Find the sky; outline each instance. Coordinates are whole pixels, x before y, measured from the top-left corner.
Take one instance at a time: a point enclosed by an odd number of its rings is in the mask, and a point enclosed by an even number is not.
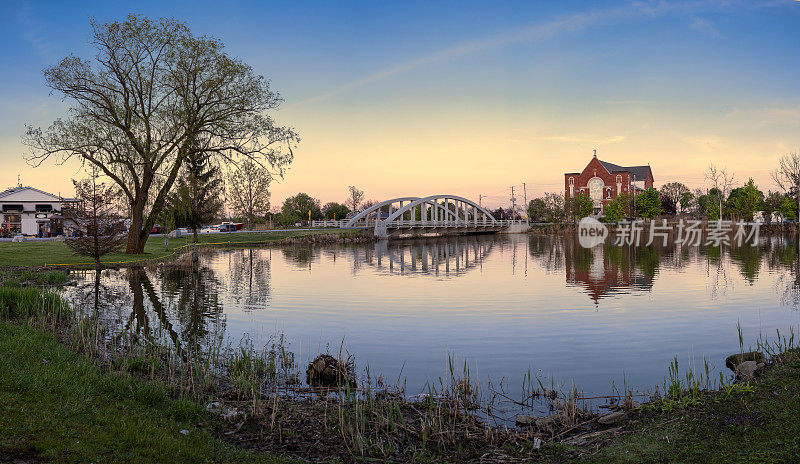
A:
[[[484,2],[206,1],[66,2],[0,0],[0,189],[20,183],[63,195],[72,194],[71,179],[83,176],[77,163],[31,167],[23,158],[28,152],[21,139],[26,124],[44,128],[67,113],[68,105],[45,87],[41,71],[71,53],[88,59],[95,54],[87,43],[90,17],[100,22],[124,19],[130,12],[151,17],[174,17],[186,22],[195,34],[215,36],[224,42],[227,52],[249,63],[285,100],[273,115],[279,123],[295,128],[302,138],[288,173],[272,184],[272,204],[279,205],[287,197],[303,191],[324,202],[345,200],[349,184],[365,190],[367,199],[453,194],[475,199],[490,207],[509,206],[512,185],[521,201],[524,182],[528,200],[549,191],[563,191],[563,173],[583,170],[596,148],[600,159],[621,165],[650,164],[657,184],[679,181],[691,187],[708,188],[704,173],[710,162],[734,172],[737,185],[752,177],[762,190],[777,189],[769,175],[780,156],[800,149],[800,1],[504,1]]]

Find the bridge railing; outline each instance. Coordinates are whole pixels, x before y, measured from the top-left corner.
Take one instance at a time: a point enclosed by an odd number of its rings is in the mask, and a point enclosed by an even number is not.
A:
[[[393,221],[385,224],[389,228],[426,227],[454,228],[475,227],[487,227],[508,226],[514,224],[528,224],[528,220],[499,220],[495,221],[485,218],[476,220],[472,219],[467,220],[461,219],[451,219],[445,220],[410,220],[406,219]],[[312,227],[336,227],[343,228],[348,221],[346,220],[320,220],[318,221],[312,221]],[[376,220],[372,219],[368,220],[358,221],[354,226],[362,228],[372,228],[376,226]]]
[[[333,228],[342,228],[347,222],[347,220],[311,220],[311,226],[315,228],[326,228],[324,227]]]

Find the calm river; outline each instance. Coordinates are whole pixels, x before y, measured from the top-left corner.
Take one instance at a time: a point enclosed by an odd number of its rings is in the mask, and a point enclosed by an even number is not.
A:
[[[760,337],[800,326],[796,247],[774,238],[761,238],[761,246],[719,250],[715,248],[622,248],[610,246],[585,250],[566,237],[518,235],[492,235],[368,244],[217,250],[204,250],[197,275],[178,262],[103,273],[104,317],[131,330],[150,331],[169,336],[176,343],[188,344],[192,339],[235,346],[243,340],[259,345],[280,332],[303,363],[323,351],[337,352],[342,343],[362,371],[367,364],[373,374],[382,374],[393,383],[402,376],[409,396],[421,392],[426,382],[446,375],[448,355],[470,366],[472,376],[483,382],[489,377],[497,384],[503,378],[507,391],[517,397],[523,375],[528,372],[567,387],[573,383],[587,395],[611,393],[613,384],[648,390],[661,383],[674,356],[685,366],[692,359],[700,368],[704,355],[718,372],[724,369],[724,357],[738,350],[737,320],[741,325],[746,346]],[[80,277],[89,289],[94,273]],[[79,299],[80,286],[72,295]]]

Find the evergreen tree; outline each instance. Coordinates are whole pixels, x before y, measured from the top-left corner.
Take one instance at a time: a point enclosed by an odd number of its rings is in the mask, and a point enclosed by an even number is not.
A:
[[[165,222],[174,227],[189,227],[193,232],[195,244],[197,241],[198,229],[204,224],[215,221],[222,207],[221,194],[223,183],[218,167],[212,163],[209,153],[202,151],[197,151],[187,156],[183,174],[179,180],[177,188],[170,194],[165,218]]]

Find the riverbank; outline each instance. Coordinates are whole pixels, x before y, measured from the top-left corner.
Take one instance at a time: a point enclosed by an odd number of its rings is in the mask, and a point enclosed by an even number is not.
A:
[[[53,336],[26,324],[15,324],[0,321],[0,462],[36,463],[41,462],[131,462],[144,463],[179,462],[207,463],[220,462],[288,463],[296,461],[262,453],[251,453],[235,447],[214,437],[218,425],[213,415],[189,399],[172,397],[165,386],[157,382],[144,382],[129,375],[106,372],[90,360],[66,348]]]
[[[265,246],[342,242],[349,243],[373,240],[370,234],[366,234],[361,230],[321,229],[317,231],[274,231],[234,233],[199,234],[198,239],[199,246],[210,247]],[[92,259],[77,255],[63,242],[52,241],[44,242],[0,242],[0,267],[23,268],[57,268],[64,269],[93,267]],[[153,237],[148,240],[143,255],[129,255],[122,253],[114,253],[104,256],[101,262],[105,267],[126,267],[169,258],[191,249],[193,239],[190,235],[179,238],[169,238],[165,246],[164,237]]]
[[[131,425],[126,420],[153,421],[150,433],[158,443],[148,444],[145,437],[124,438],[166,452],[178,462],[193,462],[192,450],[174,450],[194,444],[174,435],[177,427],[213,440],[206,462],[236,461],[245,448],[254,452],[247,456],[258,462],[272,462],[275,453],[318,461],[482,462],[785,462],[800,450],[800,360],[791,340],[774,347],[772,359],[752,382],[727,383],[718,391],[709,391],[707,381],[671,372],[662,395],[643,405],[621,400],[613,422],[577,409],[576,401],[556,396],[556,407],[566,421],[511,430],[476,418],[475,386],[468,373],[451,366],[450,378],[440,380],[427,396],[408,401],[381,380],[358,378],[358,384],[320,395],[318,390],[301,386],[307,376],[279,339],[262,350],[244,346],[222,353],[177,352],[167,341],[111,337],[92,319],[76,325],[64,303],[48,292],[33,288],[0,290],[0,373],[0,404],[0,431],[1,457],[64,461],[158,460],[146,453],[132,456],[104,442],[103,427],[120,431]],[[63,454],[53,455],[39,452],[56,442]],[[71,433],[73,429],[101,437],[81,440]],[[188,414],[159,416],[174,406]],[[90,406],[82,406],[84,391],[90,392]],[[121,381],[124,388],[98,388]],[[121,421],[119,425],[107,425],[111,417]],[[90,379],[81,380],[87,371],[95,372]],[[67,360],[52,366],[52,359]]]

